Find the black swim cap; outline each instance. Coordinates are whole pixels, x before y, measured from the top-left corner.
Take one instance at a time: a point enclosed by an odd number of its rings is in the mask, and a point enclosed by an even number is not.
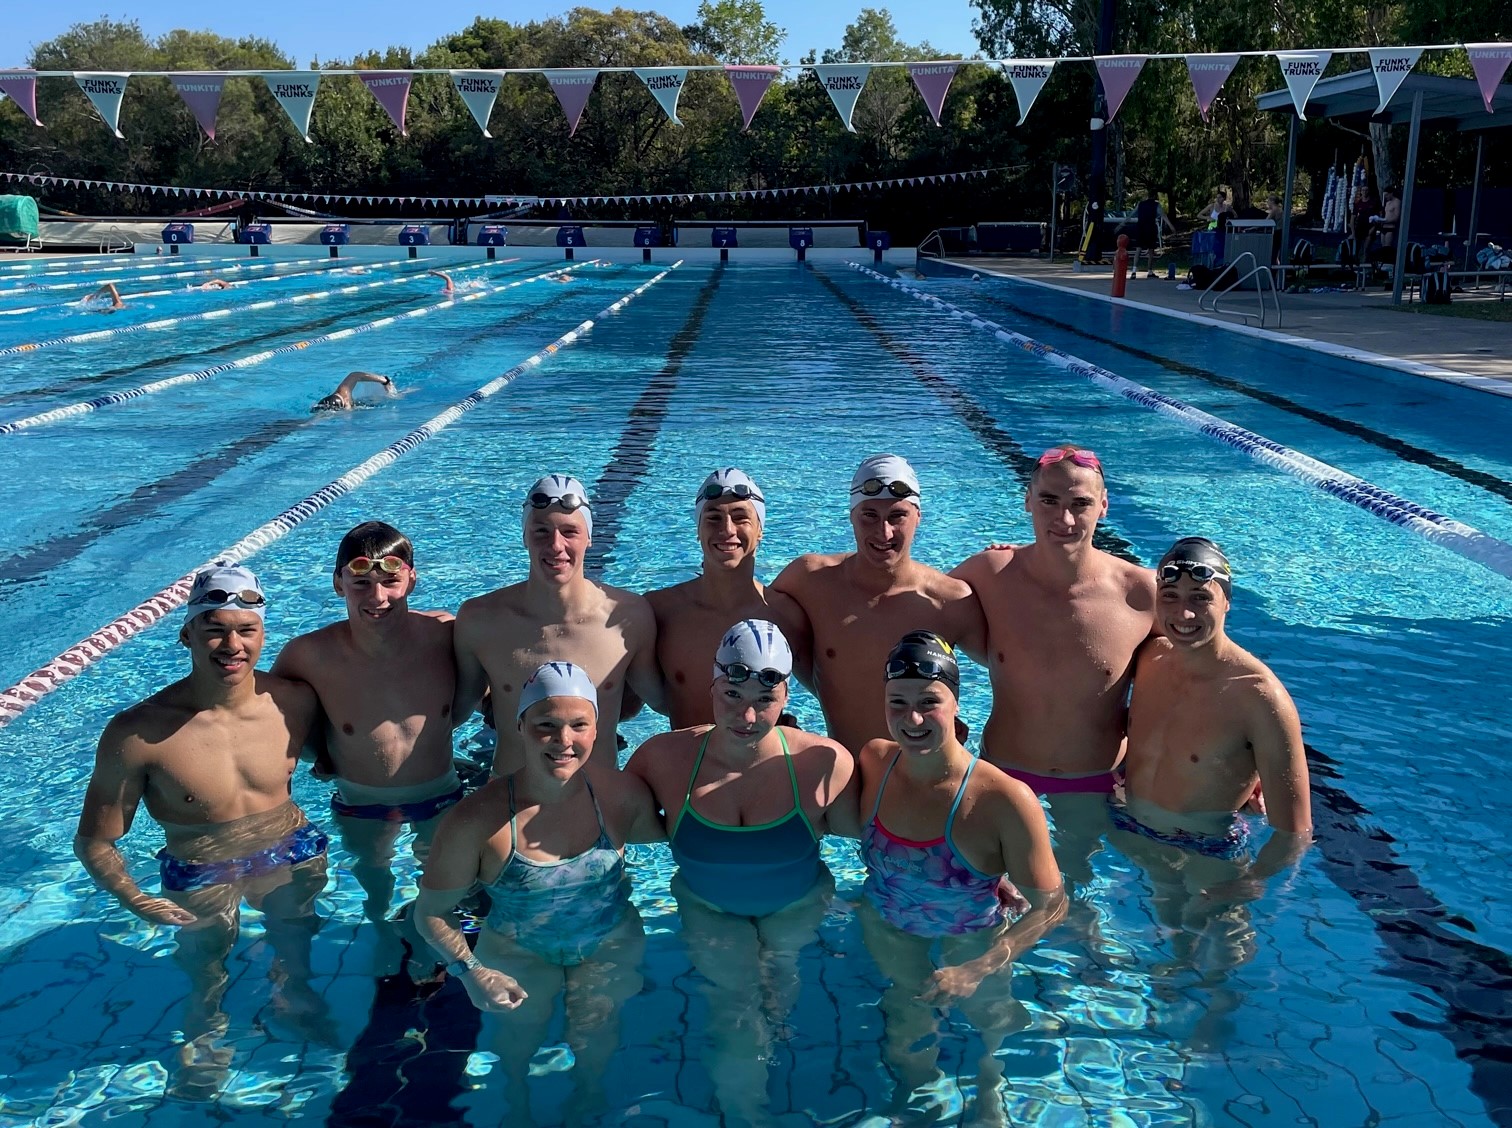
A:
[[[919,630],[907,633],[889,654],[885,668],[885,676],[888,681],[906,678],[941,681],[949,687],[953,694],[959,695],[959,669],[952,647],[934,632]]]
[[[1202,584],[1214,579],[1228,596],[1232,596],[1232,568],[1226,556],[1215,542],[1203,537],[1186,537],[1175,542],[1155,567],[1159,585],[1174,584],[1179,578],[1180,573],[1185,572]]]

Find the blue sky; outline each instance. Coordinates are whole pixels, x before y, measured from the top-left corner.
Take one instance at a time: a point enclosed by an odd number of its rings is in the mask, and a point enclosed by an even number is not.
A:
[[[136,19],[150,37],[178,27],[211,30],[229,37],[256,35],[273,40],[301,66],[314,58],[346,57],[356,51],[398,46],[424,47],[446,33],[461,29],[480,13],[519,22],[558,15],[577,5],[568,2],[499,0],[484,5],[477,0],[326,0],[261,0],[254,4],[207,4],[200,0],[135,0],[129,6],[104,0],[55,0],[49,4],[14,0],[5,12],[6,44],[0,51],[0,67],[22,65],[32,46],[56,36],[75,23],[101,18]],[[784,55],[794,63],[808,50],[839,45],[845,27],[863,6],[887,7],[905,43],[929,42],[946,55],[973,54],[978,47],[970,29],[975,9],[963,0],[766,0],[767,17],[788,31]],[[654,9],[680,23],[692,23],[699,0],[621,0],[621,6]],[[608,9],[616,5],[611,1],[584,5]]]

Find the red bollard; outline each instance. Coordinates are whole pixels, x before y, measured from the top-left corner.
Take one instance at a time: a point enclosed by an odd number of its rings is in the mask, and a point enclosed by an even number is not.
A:
[[[1128,250],[1128,244],[1129,240],[1127,234],[1120,234],[1117,238],[1117,250],[1114,257],[1114,265],[1111,292],[1112,297],[1121,298],[1125,296],[1130,257]]]

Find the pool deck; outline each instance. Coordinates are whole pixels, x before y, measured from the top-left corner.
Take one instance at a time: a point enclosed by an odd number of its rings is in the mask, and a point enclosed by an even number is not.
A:
[[[1390,292],[1379,288],[1364,291],[1280,295],[1284,323],[1281,328],[1256,329],[1235,315],[1215,314],[1198,309],[1199,290],[1178,290],[1176,281],[1131,277],[1124,300],[1110,298],[1111,269],[1092,267],[1079,272],[1065,256],[1052,261],[1033,258],[989,259],[972,257],[941,260],[954,267],[1052,287],[1119,304],[1125,303],[1186,320],[1213,322],[1235,331],[1282,340],[1295,345],[1512,397],[1512,324],[1396,310],[1390,306]],[[1255,293],[1235,291],[1222,303],[1229,309],[1255,310]],[[1481,297],[1456,295],[1455,300],[1497,300],[1489,287]]]

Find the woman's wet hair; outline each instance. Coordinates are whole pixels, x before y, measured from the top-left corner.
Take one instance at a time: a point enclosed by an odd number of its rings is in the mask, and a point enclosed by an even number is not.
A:
[[[346,533],[339,544],[334,569],[338,574],[351,560],[361,557],[377,560],[389,555],[396,555],[413,568],[413,547],[410,539],[393,526],[381,521],[373,520],[361,523]]]

